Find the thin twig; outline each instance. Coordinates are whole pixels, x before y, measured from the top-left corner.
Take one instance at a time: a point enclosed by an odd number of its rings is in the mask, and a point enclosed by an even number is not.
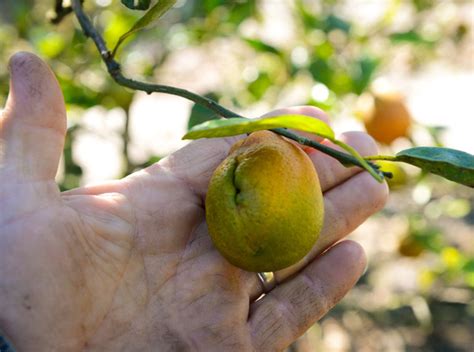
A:
[[[244,117],[222,106],[213,100],[181,88],[163,85],[146,83],[127,78],[122,74],[120,64],[114,59],[103,38],[92,24],[89,18],[82,9],[82,0],[72,0],[72,8],[78,20],[85,35],[91,38],[95,44],[110,75],[118,84],[131,89],[143,91],[149,94],[155,92],[176,95],[190,100],[215,112],[224,118]],[[335,158],[340,161],[343,165],[351,165],[363,167],[358,160],[351,155],[334,149],[317,142],[301,136],[282,128],[272,130],[276,133],[298,142],[301,144],[314,148]],[[378,167],[370,162],[370,164],[376,172],[384,174],[383,172],[378,171]]]
[[[63,7],[63,0],[55,0],[55,10],[54,16],[50,20],[52,24],[58,24],[68,15],[73,12],[73,8],[70,6]],[[81,0],[82,3],[85,0]]]
[[[365,157],[366,160],[377,161],[381,160],[382,161],[397,161],[397,157],[395,156],[379,155],[375,155],[373,156],[369,156]]]

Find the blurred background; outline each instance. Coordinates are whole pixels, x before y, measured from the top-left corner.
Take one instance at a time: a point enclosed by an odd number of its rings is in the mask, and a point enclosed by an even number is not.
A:
[[[204,0],[178,0],[176,6],[151,28],[129,38],[117,54],[125,74],[133,78],[182,87],[216,99],[223,105],[248,117],[256,117],[275,108],[296,105],[313,105],[324,109],[332,117],[335,131],[366,130],[380,143],[381,153],[389,155],[414,145],[448,146],[474,154],[474,2],[433,0],[262,0],[240,1]],[[474,351],[474,191],[435,176],[425,175],[405,165],[384,163],[383,168],[394,173],[390,201],[382,212],[373,217],[350,236],[364,245],[369,257],[369,267],[355,289],[335,308],[291,347],[289,351]],[[0,107],[4,103],[8,90],[7,60],[15,51],[24,50],[35,52],[50,64],[57,75],[64,92],[68,110],[68,135],[57,183],[65,190],[84,184],[123,176],[157,161],[187,143],[181,139],[187,128],[218,116],[179,97],[129,91],[115,84],[108,76],[93,43],[85,38],[73,16],[66,17],[59,25],[49,24],[54,8],[54,0],[0,1]],[[143,13],[127,9],[117,0],[85,0],[85,7],[111,48]]]

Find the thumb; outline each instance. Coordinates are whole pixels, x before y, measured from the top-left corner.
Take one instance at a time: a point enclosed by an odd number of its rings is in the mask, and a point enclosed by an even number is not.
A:
[[[36,56],[30,53],[21,52],[14,55],[10,60],[9,67],[11,76],[10,85],[10,91],[3,114],[0,118],[0,145],[3,151],[0,157],[0,175],[17,179],[39,181],[54,180],[63,146],[66,129],[66,116],[64,100],[58,82],[47,65]]]

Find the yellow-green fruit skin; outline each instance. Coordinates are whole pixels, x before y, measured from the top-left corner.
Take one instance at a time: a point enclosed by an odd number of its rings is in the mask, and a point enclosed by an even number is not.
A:
[[[252,134],[232,148],[228,156],[216,169],[211,179],[206,199],[206,216],[209,232],[214,244],[222,255],[231,263],[247,271],[264,272],[280,270],[297,262],[305,256],[315,244],[323,225],[324,213],[323,197],[317,173],[309,157],[296,145],[269,131],[259,131]]]
[[[392,173],[392,178],[388,178],[386,181],[391,190],[395,190],[404,187],[408,182],[408,177],[406,172],[401,166],[394,162],[389,161],[385,161],[376,161],[376,164],[379,165],[382,171]]]

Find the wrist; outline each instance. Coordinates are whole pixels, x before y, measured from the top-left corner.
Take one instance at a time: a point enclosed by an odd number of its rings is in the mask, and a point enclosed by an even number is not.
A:
[[[6,335],[0,327],[0,352],[15,352],[16,350],[14,347],[13,343]]]
[[[0,295],[0,347],[0,352],[38,351],[51,351],[56,350],[61,351],[65,350],[70,351],[79,351],[79,348],[64,349],[59,347],[67,346],[64,342],[61,335],[56,333],[57,327],[46,319],[37,319],[34,314],[27,314],[19,301],[8,295]],[[39,313],[40,316],[45,317],[45,314]],[[9,348],[5,348],[8,344]]]

